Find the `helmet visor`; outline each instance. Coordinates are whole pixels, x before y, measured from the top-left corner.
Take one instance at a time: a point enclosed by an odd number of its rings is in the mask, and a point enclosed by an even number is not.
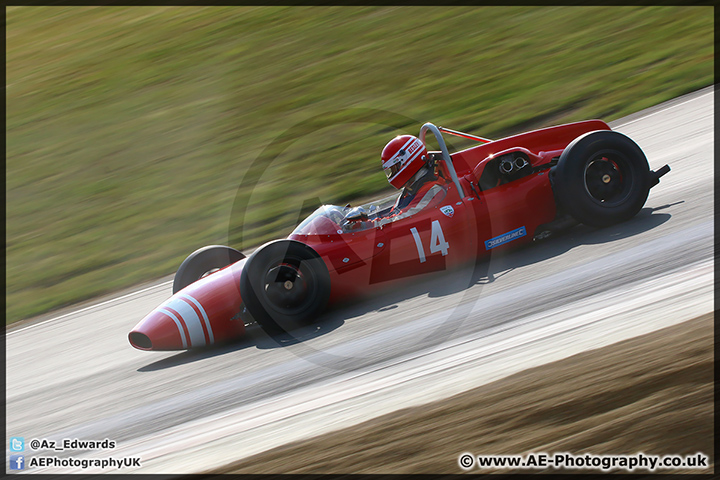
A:
[[[384,170],[388,179],[392,178],[401,170],[402,166],[401,162],[398,162],[384,169]]]

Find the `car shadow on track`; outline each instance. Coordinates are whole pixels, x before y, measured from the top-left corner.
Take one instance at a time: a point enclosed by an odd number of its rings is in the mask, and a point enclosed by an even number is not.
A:
[[[186,364],[201,360],[226,354],[254,346],[254,343],[251,338],[246,335],[234,341],[228,342],[222,344],[196,348],[178,353],[172,356],[164,358],[144,366],[137,369],[138,372],[149,372],[161,370]]]
[[[633,218],[622,223],[603,228],[595,228],[582,225],[577,225],[548,239],[516,250],[505,252],[477,262],[469,285],[492,283],[503,275],[514,269],[548,260],[559,256],[578,246],[587,245],[600,245],[632,237],[639,234],[647,232],[665,223],[671,218],[670,214],[656,212],[684,202],[675,203],[652,208],[648,207],[644,208]]]
[[[420,276],[416,280],[372,296],[367,296],[337,305],[331,306],[314,322],[271,337],[255,324],[249,325],[244,336],[237,340],[218,345],[189,350],[157,361],[138,369],[139,372],[155,371],[227,354],[248,348],[269,349],[282,348],[307,341],[334,331],[350,320],[372,312],[382,313],[394,310],[405,300],[425,295],[431,298],[440,298],[466,290],[476,285],[488,284],[499,280],[505,275],[515,269],[557,257],[578,246],[605,244],[634,236],[651,230],[665,223],[672,217],[668,213],[656,213],[676,204],[644,208],[632,219],[622,223],[601,229],[578,225],[541,242],[478,260],[475,264],[450,272],[441,272]]]
[[[248,325],[244,335],[237,339],[217,344],[184,351],[149,364],[137,369],[138,372],[148,372],[166,369],[210,358],[232,353],[249,348],[269,349],[289,346],[293,344],[300,343],[328,333],[340,327],[344,322],[343,318],[335,317],[325,316],[312,324],[299,327],[287,333],[272,337],[267,334],[256,324]]]
[[[644,208],[632,219],[622,223],[600,229],[579,225],[539,243],[478,260],[474,265],[448,272],[440,272],[421,276],[415,281],[375,295],[358,298],[340,305],[330,306],[312,326],[293,330],[271,338],[262,331],[258,337],[257,348],[265,349],[280,348],[295,344],[324,334],[336,329],[351,319],[373,312],[381,313],[394,310],[405,300],[425,295],[431,298],[439,298],[465,291],[473,286],[491,283],[498,280],[514,269],[548,260],[561,255],[574,248],[583,245],[604,244],[638,235],[660,226],[671,218],[671,214],[655,212],[668,208],[672,205],[665,205],[654,208]],[[311,327],[318,327],[315,332]]]
[[[413,284],[407,285],[379,297],[362,299],[346,307],[338,308],[329,313],[345,318],[349,318],[374,311],[381,312],[398,308],[397,304],[409,298],[425,294],[431,298],[439,298],[457,293],[476,285],[488,284],[499,280],[505,275],[515,269],[529,265],[546,261],[559,256],[578,246],[606,244],[647,232],[665,223],[672,217],[668,213],[657,213],[673,205],[664,205],[658,207],[644,208],[631,220],[605,228],[595,228],[578,225],[543,241],[478,260],[474,265],[451,272],[442,272]]]

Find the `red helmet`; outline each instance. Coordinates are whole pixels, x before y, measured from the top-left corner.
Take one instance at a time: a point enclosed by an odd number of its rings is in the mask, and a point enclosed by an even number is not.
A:
[[[390,184],[399,189],[402,188],[425,163],[427,152],[426,148],[419,138],[411,135],[402,135],[396,137],[387,144],[384,148],[381,155],[382,165]]]

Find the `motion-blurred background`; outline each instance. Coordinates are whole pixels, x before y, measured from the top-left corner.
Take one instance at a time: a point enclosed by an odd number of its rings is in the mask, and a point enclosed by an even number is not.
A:
[[[343,203],[391,192],[378,161],[383,145],[398,133],[416,134],[424,121],[493,138],[535,128],[589,118],[611,120],[713,83],[713,7],[120,7],[15,7],[6,8],[7,323],[172,273],[187,254],[203,245],[221,243],[244,249],[288,234],[297,222],[304,201],[316,197],[325,203]],[[239,217],[236,205],[248,206]]]

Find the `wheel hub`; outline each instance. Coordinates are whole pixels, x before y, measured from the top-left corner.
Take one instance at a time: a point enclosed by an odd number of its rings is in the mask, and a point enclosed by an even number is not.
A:
[[[265,292],[269,300],[274,304],[283,308],[292,308],[300,306],[306,300],[308,291],[307,284],[300,271],[292,265],[283,264],[270,269],[265,276],[264,283]]]
[[[600,202],[613,201],[617,199],[621,194],[624,187],[623,177],[616,164],[606,157],[601,157],[591,162],[587,167],[585,173],[585,180],[587,189],[591,196]]]

